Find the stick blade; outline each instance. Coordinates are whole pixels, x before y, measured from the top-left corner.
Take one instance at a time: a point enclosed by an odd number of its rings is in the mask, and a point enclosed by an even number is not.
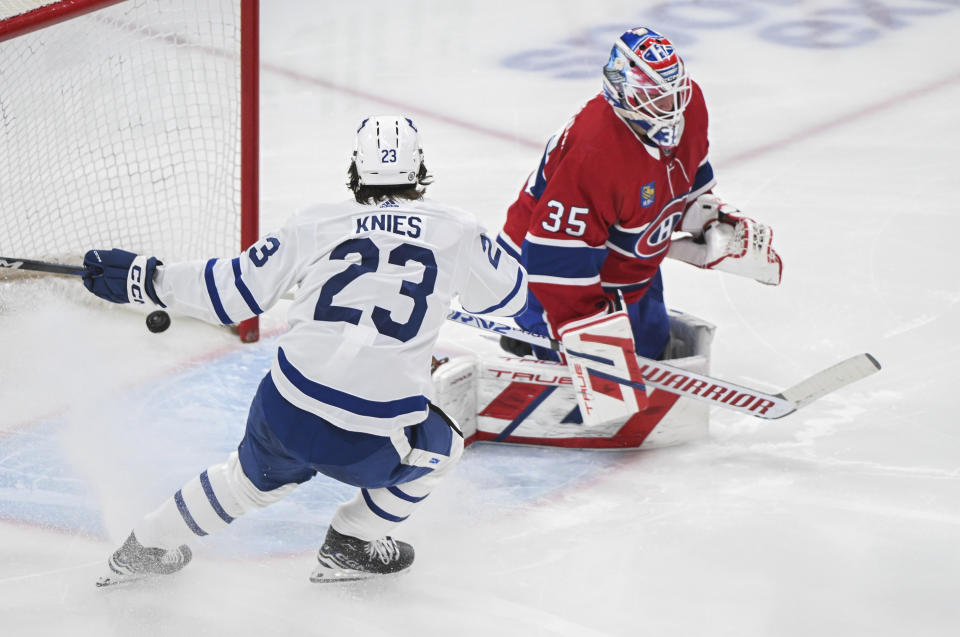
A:
[[[782,396],[793,403],[796,410],[813,402],[825,395],[873,374],[882,369],[880,364],[871,354],[863,353],[854,356],[821,371],[782,392]]]

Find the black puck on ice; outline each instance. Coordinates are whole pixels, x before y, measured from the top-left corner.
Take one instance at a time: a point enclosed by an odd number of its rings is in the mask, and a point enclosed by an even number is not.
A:
[[[171,325],[171,320],[168,314],[162,310],[156,310],[147,315],[146,320],[146,325],[149,331],[153,333],[159,333],[164,331]]]

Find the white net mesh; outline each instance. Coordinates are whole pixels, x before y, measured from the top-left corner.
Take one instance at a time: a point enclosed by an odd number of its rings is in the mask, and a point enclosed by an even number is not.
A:
[[[238,0],[131,0],[2,42],[0,48],[0,256],[53,259],[83,254],[87,249],[120,247],[169,261],[235,254],[240,248],[240,12]]]

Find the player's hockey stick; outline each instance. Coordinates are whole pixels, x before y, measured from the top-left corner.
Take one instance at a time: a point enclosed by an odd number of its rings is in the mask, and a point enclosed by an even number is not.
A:
[[[75,266],[34,260],[5,257],[0,257],[0,268],[27,270],[53,274],[82,276],[86,271],[85,266]]]
[[[792,413],[825,395],[872,374],[880,369],[880,363],[870,354],[863,353],[844,360],[807,378],[786,390],[772,394],[642,357],[637,357],[645,383],[658,389],[765,419],[777,419]],[[451,311],[446,319],[465,325],[557,351],[564,351],[561,343],[554,339],[530,333],[523,330],[463,311]],[[628,379],[616,379],[606,375],[603,377],[628,385],[637,385]]]
[[[43,273],[76,276],[84,276],[88,269],[84,266],[79,266],[40,261],[36,260],[5,257],[0,257],[0,268],[35,271]],[[154,333],[158,333],[166,330],[171,322],[169,315],[162,310],[156,310],[147,314],[146,323],[148,330]]]

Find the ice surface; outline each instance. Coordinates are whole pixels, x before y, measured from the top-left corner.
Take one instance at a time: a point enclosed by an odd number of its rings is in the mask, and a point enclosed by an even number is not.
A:
[[[669,262],[664,268],[668,304],[716,323],[713,374],[777,391],[844,357],[868,350],[885,369],[776,423],[714,409],[710,440],[677,448],[623,453],[473,445],[454,475],[397,534],[418,548],[413,572],[392,581],[330,589],[307,582],[316,546],[334,507],[351,491],[319,477],[276,506],[248,516],[197,545],[194,565],[169,581],[103,591],[92,586],[107,556],[136,520],[206,466],[221,461],[238,442],[249,398],[269,362],[271,339],[283,326],[283,306],[265,316],[263,342],[243,347],[225,331],[180,319],[162,336],[146,332],[142,317],[71,295],[68,281],[0,288],[0,633],[6,635],[526,635],[949,636],[960,626],[956,592],[960,571],[960,444],[954,408],[960,293],[954,245],[960,233],[955,151],[960,145],[960,63],[953,41],[960,25],[960,7],[951,2],[604,2],[398,2],[330,3],[275,0],[263,3],[263,229],[313,201],[340,201],[354,129],[367,114],[403,111],[419,123],[436,198],[475,211],[495,231],[550,134],[600,87],[598,69],[618,31],[647,22],[673,36],[707,96],[719,195],[773,226],[786,271],[778,289]],[[444,339],[459,343],[468,328],[449,325]]]

